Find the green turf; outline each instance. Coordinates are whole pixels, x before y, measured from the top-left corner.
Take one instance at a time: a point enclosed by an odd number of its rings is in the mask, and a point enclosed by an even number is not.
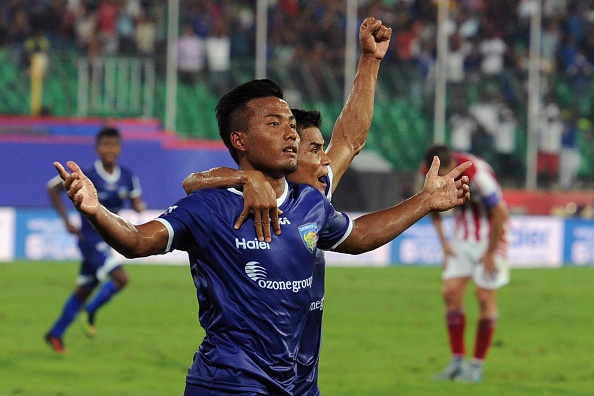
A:
[[[449,359],[442,309],[438,268],[392,267],[388,268],[328,268],[325,306],[324,339],[320,370],[322,396],[444,395],[594,395],[594,267],[578,268],[513,270],[511,284],[500,292],[500,319],[487,361],[484,383],[479,384],[435,383],[430,379]],[[75,324],[65,336],[68,354],[57,357],[42,340],[42,336],[54,319],[72,288],[78,267],[76,263],[20,263],[0,264],[0,396],[11,395],[126,395],[163,396],[183,394],[185,373],[202,336],[198,323],[195,292],[187,267],[127,265],[132,280],[129,287],[101,312],[97,318],[99,333],[96,339],[87,339]],[[470,290],[467,296],[469,330],[467,350],[471,351],[477,307]]]

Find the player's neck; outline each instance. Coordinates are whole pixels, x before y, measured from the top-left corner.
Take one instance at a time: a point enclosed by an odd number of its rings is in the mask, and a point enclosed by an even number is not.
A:
[[[112,164],[102,163],[104,170],[109,174],[113,174],[113,173],[115,169],[115,164]]]
[[[269,179],[269,181],[276,194],[277,199],[281,197],[285,191],[286,181],[285,177],[283,177],[279,179]]]

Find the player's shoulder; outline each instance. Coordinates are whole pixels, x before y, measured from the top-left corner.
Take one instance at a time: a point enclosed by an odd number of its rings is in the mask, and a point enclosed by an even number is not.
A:
[[[214,205],[218,205],[222,202],[236,201],[243,200],[243,196],[242,192],[236,189],[232,188],[206,188],[193,191],[185,198],[191,201],[200,201],[206,203],[210,203]]]
[[[302,197],[305,196],[310,196],[316,199],[322,199],[326,198],[318,189],[310,185],[306,184],[298,183],[294,183],[289,181],[288,184],[289,191],[289,195],[298,196]]]
[[[135,176],[135,172],[130,168],[124,165],[119,164],[118,166],[119,166],[121,174],[125,176],[126,177],[133,177]]]
[[[89,164],[81,168],[85,174],[86,175],[94,174],[98,174],[98,172],[97,167],[95,163],[91,163],[93,164]]]

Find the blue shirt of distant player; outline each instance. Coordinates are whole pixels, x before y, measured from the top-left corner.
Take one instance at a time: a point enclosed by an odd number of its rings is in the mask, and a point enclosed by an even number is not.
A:
[[[131,171],[124,167],[116,166],[111,174],[105,170],[101,161],[97,159],[93,165],[82,171],[91,181],[94,185],[97,191],[99,202],[109,210],[114,213],[118,213],[122,208],[126,201],[141,195],[141,190],[139,180]],[[78,246],[90,246],[97,242],[102,241],[102,239],[85,217],[81,215],[81,233],[82,237]]]
[[[278,204],[283,213],[280,219],[281,235],[272,235],[272,243],[258,242],[251,219],[238,230],[232,228],[244,205],[242,193],[234,189],[210,189],[197,191],[179,201],[158,219],[168,228],[170,238],[166,251],[177,249],[188,252],[199,305],[199,320],[206,334],[188,372],[186,381],[191,384],[223,390],[292,396],[296,372],[297,350],[312,299],[312,281],[317,249],[332,249],[339,244],[350,234],[352,223],[346,215],[336,211],[325,197],[316,189],[307,185],[285,183],[285,193],[278,200]]]
[[[295,383],[295,387],[294,394],[301,396],[318,396],[320,393],[318,385],[319,359],[321,349],[322,337],[322,319],[324,306],[325,292],[325,256],[323,250],[317,250],[316,255],[311,293],[312,297],[307,321],[302,335],[298,352],[297,363],[297,377]],[[324,177],[326,184],[325,196],[331,201],[332,191],[333,176],[332,169],[328,167],[329,173]]]
[[[141,192],[139,180],[130,170],[116,165],[111,174],[106,171],[101,161],[97,160],[92,165],[82,171],[92,182],[97,190],[99,202],[112,212],[117,213],[123,206],[125,201],[140,196]],[[97,282],[97,278],[105,275],[119,264],[115,258],[108,263],[112,250],[102,239],[85,217],[80,214],[81,220],[80,237],[78,241],[78,245],[83,259],[81,269],[81,276],[76,282],[80,284],[85,284]],[[48,181],[48,188],[63,183],[59,175]]]

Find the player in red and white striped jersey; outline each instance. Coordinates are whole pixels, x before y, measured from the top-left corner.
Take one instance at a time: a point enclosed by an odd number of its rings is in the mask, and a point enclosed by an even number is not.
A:
[[[449,237],[445,234],[439,211],[430,214],[440,239],[444,252],[444,258],[442,278],[444,282],[442,291],[446,309],[446,320],[452,356],[451,362],[435,379],[455,379],[462,382],[481,382],[485,357],[491,343],[498,315],[497,290],[509,282],[510,276],[507,251],[508,247],[506,230],[508,215],[507,206],[502,196],[502,190],[490,165],[482,159],[469,153],[456,152],[443,145],[430,147],[426,152],[422,170],[428,169],[434,156],[439,156],[442,165],[439,171],[440,175],[445,174],[462,162],[471,161],[473,165],[461,175],[470,177],[471,199],[465,204],[454,208],[453,236]],[[466,318],[463,303],[464,294],[470,279],[475,283],[480,312],[478,320],[473,357],[470,363],[466,363],[464,337]]]

